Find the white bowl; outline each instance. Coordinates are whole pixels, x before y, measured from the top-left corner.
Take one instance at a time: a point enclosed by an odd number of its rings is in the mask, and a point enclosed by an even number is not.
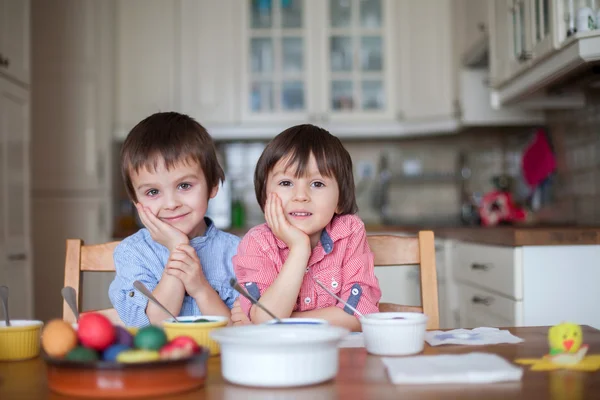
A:
[[[327,320],[323,319],[315,318],[280,318],[281,322],[286,325],[329,325]],[[264,323],[268,325],[278,324],[277,320],[273,319]]]
[[[369,314],[360,319],[366,348],[369,353],[377,355],[387,355],[391,356],[416,354],[422,351],[424,346],[424,338],[428,317],[421,313],[399,312],[386,312]]]
[[[211,337],[219,343],[221,348],[221,357],[222,375],[227,381],[242,385],[264,387],[286,387],[310,385],[323,382],[334,378],[338,371],[338,342],[350,332],[344,328],[325,325],[281,325],[267,326],[261,325],[223,328],[210,333]]]

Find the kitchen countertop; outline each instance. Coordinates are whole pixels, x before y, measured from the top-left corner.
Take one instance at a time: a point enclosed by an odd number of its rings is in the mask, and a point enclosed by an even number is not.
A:
[[[367,233],[415,233],[421,230],[432,230],[436,238],[444,238],[476,243],[503,246],[543,246],[566,245],[583,245],[600,244],[600,227],[552,226],[511,226],[489,227],[474,227],[460,226],[452,227],[446,226],[442,227],[428,226],[374,225],[366,224]],[[224,229],[226,231],[242,237],[249,229]],[[114,233],[115,240],[120,240],[136,231]]]
[[[600,244],[600,227],[549,226],[511,226],[489,227],[468,227],[464,226],[450,227],[430,227],[371,225],[367,225],[367,231],[381,233],[408,232],[415,233],[420,230],[432,230],[437,238],[453,239],[468,242],[505,246],[542,246],[565,245],[581,245]]]

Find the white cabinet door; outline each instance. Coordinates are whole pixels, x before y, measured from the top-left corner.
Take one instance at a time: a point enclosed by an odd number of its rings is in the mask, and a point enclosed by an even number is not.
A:
[[[156,112],[175,110],[178,105],[178,59],[180,50],[196,53],[196,49],[181,49],[177,40],[179,27],[178,0],[129,0],[127,1],[118,1],[116,7],[116,85],[115,128],[123,138],[136,123]],[[211,53],[206,53],[201,55],[208,58],[221,56]],[[220,41],[215,37],[211,37],[216,42]],[[193,83],[184,82],[187,86]],[[223,76],[223,81],[228,80]]]
[[[505,82],[510,77],[509,60],[510,55],[509,51],[512,46],[510,43],[510,34],[508,21],[510,6],[509,2],[505,0],[492,0],[490,7],[490,16],[489,20],[490,24],[490,54],[489,58],[490,66],[490,85],[493,87],[498,87]]]
[[[35,247],[35,261],[36,317],[44,320],[62,317],[62,300],[60,296],[60,291],[64,284],[64,269],[66,245],[66,240],[70,238],[81,238],[88,244],[104,243],[111,240],[110,224],[109,222],[111,197],[103,198],[63,198],[33,199],[32,204],[33,218],[37,221],[36,228],[33,232],[33,239]],[[103,283],[98,285],[84,286],[84,299],[89,298],[94,304],[98,303],[94,299],[103,299],[105,306],[107,299],[107,285],[111,280],[111,276],[98,278],[92,278],[90,282]],[[88,274],[93,276],[100,274]]]
[[[400,77],[397,89],[399,97],[398,118],[408,121],[446,119],[455,115],[457,95],[454,82],[455,70],[454,58],[452,52],[451,0],[399,0],[396,20],[397,30],[396,36],[397,50],[395,73]]]
[[[241,55],[237,46],[236,33],[238,29],[235,16],[239,15],[240,5],[237,0],[182,0],[180,11],[180,38],[181,58],[177,84],[180,89],[181,111],[195,118],[202,124],[232,124],[239,121],[238,110],[239,98],[238,83],[235,77],[239,76]]]
[[[532,47],[532,59],[535,61],[540,59],[555,49],[554,31],[557,26],[554,24],[556,8],[553,3],[557,3],[550,0],[529,0],[529,6],[531,11],[529,20],[531,33]]]
[[[30,101],[28,91],[6,79],[0,78],[0,284],[8,285],[11,295],[11,309],[14,317],[32,318],[32,282],[30,220],[29,136]]]
[[[30,0],[0,0],[0,74],[4,74],[22,83],[27,84],[30,82]]]
[[[32,127],[32,148],[33,188],[35,192],[56,193],[60,191],[110,191],[110,150],[113,115],[113,49],[114,3],[109,1],[77,0],[62,0],[54,2],[37,1],[33,3],[32,13],[33,17],[32,53],[38,67],[34,72],[35,89],[32,94],[36,106],[33,110]]]

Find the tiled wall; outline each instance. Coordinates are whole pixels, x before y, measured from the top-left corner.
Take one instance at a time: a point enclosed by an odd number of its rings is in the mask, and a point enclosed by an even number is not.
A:
[[[556,111],[547,113],[548,126],[555,144],[557,155],[557,166],[556,203],[553,207],[552,217],[558,220],[576,223],[582,225],[596,225],[600,223],[600,92],[595,91],[587,93],[587,106],[580,109],[564,111]]]

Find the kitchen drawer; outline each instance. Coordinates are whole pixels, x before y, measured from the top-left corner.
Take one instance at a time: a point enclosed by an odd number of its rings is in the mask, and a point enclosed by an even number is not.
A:
[[[523,298],[522,279],[522,249],[518,247],[505,247],[458,242],[455,249],[455,262],[453,266],[453,273],[457,280],[481,287],[519,301]]]
[[[493,327],[521,326],[523,322],[523,302],[507,298],[491,292],[464,284],[459,284],[458,289],[460,320],[460,326],[466,328],[484,327],[482,326]]]

